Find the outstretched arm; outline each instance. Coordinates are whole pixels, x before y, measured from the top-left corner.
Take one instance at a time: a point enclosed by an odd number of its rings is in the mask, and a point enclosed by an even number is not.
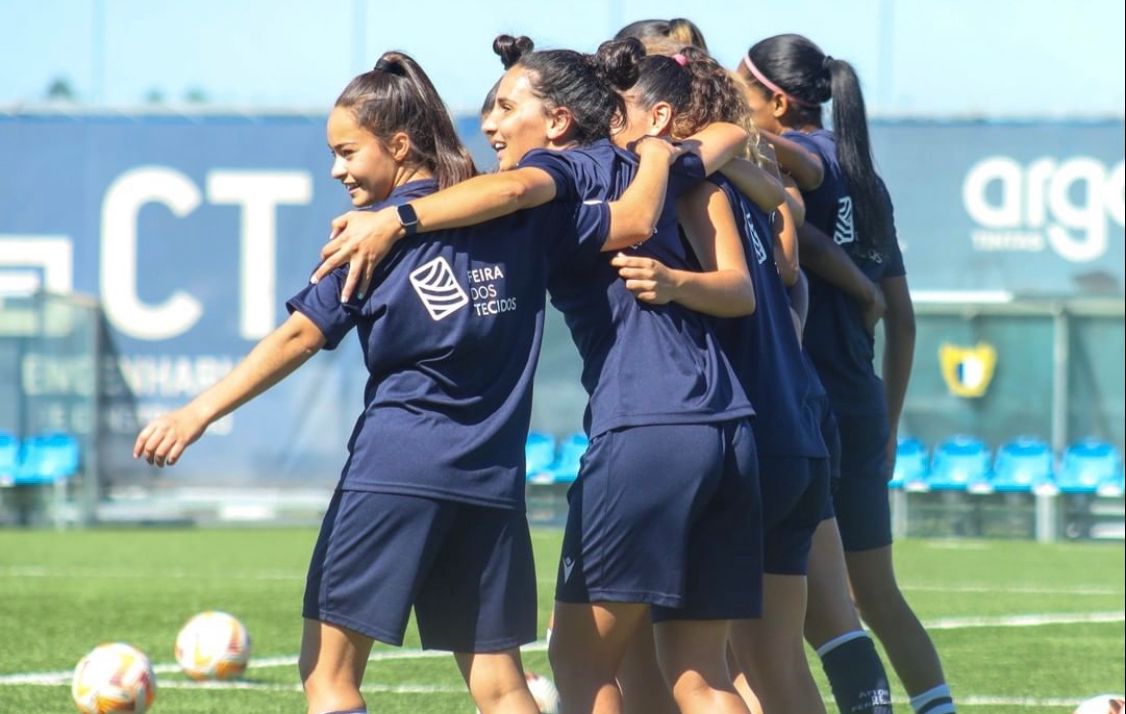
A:
[[[750,314],[755,310],[755,295],[741,241],[730,204],[722,191],[711,183],[705,182],[683,197],[678,204],[678,214],[686,235],[701,264],[702,272],[672,269],[649,257],[618,255],[612,261],[629,290],[642,302],[663,304],[674,301],[699,312],[720,317],[735,317]]]
[[[782,182],[769,172],[749,160],[737,157],[720,167],[720,172],[743,194],[749,198],[762,210],[766,212],[772,211],[787,199]]]
[[[293,372],[325,344],[325,337],[311,320],[300,313],[293,313],[289,319],[257,344],[252,350],[232,371],[185,406],[153,420],[138,435],[133,450],[134,458],[143,458],[151,464],[162,466],[175,464],[184,450],[198,439],[209,425],[265,391]]]

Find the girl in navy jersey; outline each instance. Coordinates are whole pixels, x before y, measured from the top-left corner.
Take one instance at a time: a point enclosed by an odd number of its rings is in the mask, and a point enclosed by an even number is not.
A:
[[[524,507],[524,444],[530,416],[531,385],[541,337],[547,265],[588,249],[573,228],[580,213],[598,214],[590,220],[607,222],[608,206],[583,207],[577,202],[558,201],[469,229],[440,231],[397,247],[375,273],[369,294],[341,302],[344,269],[333,271],[286,302],[291,316],[231,373],[184,408],[154,421],[139,434],[133,453],[159,466],[174,464],[208,425],[285,377],[321,348],[333,349],[356,327],[370,377],[364,394],[364,408],[349,442],[349,456],[315,547],[306,588],[300,668],[311,714],[364,712],[359,687],[373,639],[399,646],[413,605],[424,647],[451,650],[481,712],[537,713],[522,676],[518,645],[536,639],[535,575]],[[473,176],[474,169],[429,79],[408,56],[385,53],[372,71],[356,77],[339,97],[328,121],[328,141],[334,156],[332,175],[346,186],[355,206],[400,212],[406,203]],[[667,174],[669,151],[654,143],[652,148]],[[663,192],[663,178],[650,210],[653,214]]]
[[[759,455],[765,531],[764,611],[761,620],[741,621],[733,625],[731,643],[739,661],[750,676],[755,695],[765,711],[825,711],[805,660],[802,632],[805,609],[805,571],[810,542],[829,496],[828,456],[815,414],[806,402],[811,387],[783,281],[775,261],[776,235],[787,234],[789,244],[796,240],[795,226],[781,183],[754,164],[721,168],[732,173],[751,198],[742,194],[728,178],[714,177],[700,189],[709,221],[703,226],[694,225],[690,212],[682,211],[682,226],[693,245],[708,245],[692,237],[699,229],[734,233],[741,240],[756,296],[756,310],[752,316],[718,321],[717,328],[721,342],[758,414],[753,423]],[[651,55],[644,60],[638,83],[625,95],[630,123],[618,138],[626,142],[641,134],[671,132],[675,139],[714,121],[750,122],[744,93],[723,68],[699,49],[685,48],[672,57]],[[671,269],[653,259],[618,257],[614,262],[638,299],[651,304],[680,299],[677,286],[688,278],[718,286],[718,274],[695,275]],[[631,681],[623,675],[626,697],[646,696],[642,685]],[[796,266],[784,265],[790,283],[796,276]],[[701,305],[700,310],[722,315]],[[708,269],[706,254],[700,266]]]
[[[591,396],[585,420],[592,442],[569,498],[571,506],[559,570],[551,659],[566,712],[620,711],[620,694],[614,677],[631,634],[651,609],[662,643],[662,667],[686,710],[745,712],[742,702],[727,683],[723,649],[728,620],[758,614],[761,558],[753,443],[744,419],[751,410],[705,319],[676,305],[643,307],[633,298],[606,257],[553,263],[549,285],[553,302],[563,312],[584,362],[583,382]],[[518,193],[507,205],[563,198],[598,204],[615,197],[635,170],[635,158],[609,143],[610,122],[622,105],[613,87],[626,88],[634,81],[641,48],[636,42],[606,44],[593,60],[568,51],[531,52],[531,41],[500,38],[495,46],[509,68],[499,86],[493,114],[485,123],[503,172]],[[662,255],[675,265],[687,264],[687,253],[676,234],[673,199],[730,156],[747,138],[737,127],[711,127],[700,135],[700,157],[690,155],[670,172],[667,204],[652,238],[635,251]],[[421,226],[441,226],[447,220],[478,220],[496,205],[480,177],[414,204]],[[731,315],[749,311],[754,302],[738,240],[715,251],[720,268],[743,274],[727,297]],[[376,227],[374,217],[357,244],[378,255],[380,242],[401,232]],[[713,147],[716,132],[730,136],[723,151]],[[325,252],[349,251],[349,240],[341,239]]]
[[[872,164],[866,116],[859,81],[849,63],[825,55],[816,45],[800,35],[779,35],[752,46],[741,67],[757,124],[800,144],[819,157],[825,177],[818,187],[805,192],[808,231],[802,231],[803,264],[811,270],[806,346],[824,384],[838,420],[842,450],[840,483],[834,494],[834,504],[854,598],[862,616],[882,641],[917,710],[937,714],[955,711],[934,646],[897,587],[893,569],[887,483],[894,456],[897,425],[910,372],[914,343],[914,319],[888,193]],[[818,608],[811,607],[807,631],[824,656],[859,639],[835,622],[820,622]],[[874,372],[872,327],[883,308],[885,329],[883,380]],[[850,263],[829,268],[817,261],[838,246],[847,253]],[[833,133],[823,129],[821,104],[833,101]]]

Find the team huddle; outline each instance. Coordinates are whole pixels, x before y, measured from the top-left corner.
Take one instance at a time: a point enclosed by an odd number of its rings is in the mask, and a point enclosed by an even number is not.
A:
[[[300,669],[310,714],[366,713],[359,687],[374,640],[400,646],[413,607],[423,647],[452,651],[478,709],[485,714],[538,713],[525,680],[518,647],[536,640],[536,580],[525,508],[525,449],[547,297],[563,315],[581,358],[589,446],[573,487],[558,568],[548,652],[563,712],[824,713],[802,642],[816,648],[840,712],[891,712],[888,676],[860,617],[880,639],[917,713],[955,712],[935,648],[895,584],[887,487],[914,345],[914,320],[887,190],[873,167],[863,98],[854,69],[798,34],[755,41],[736,69],[718,65],[692,22],[633,22],[591,55],[568,50],[537,50],[529,38],[501,35],[492,44],[505,69],[482,108],[481,128],[496,153],[498,172],[479,175],[428,75],[406,53],[388,52],[343,90],[327,120],[333,172],[357,209],[339,218],[310,283],[286,302],[290,316],[229,374],[185,407],[151,422],[138,436],[133,455],[172,466],[209,425],[284,378],[320,349],[333,349],[355,328],[370,375],[342,473],[313,552],[306,585]],[[882,321],[885,341],[881,374],[874,368],[873,332]],[[832,100],[832,132],[823,127],[823,105]]]

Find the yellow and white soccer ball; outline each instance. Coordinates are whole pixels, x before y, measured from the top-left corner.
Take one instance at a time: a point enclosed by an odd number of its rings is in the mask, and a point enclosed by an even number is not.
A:
[[[558,714],[560,707],[560,698],[558,690],[550,679],[531,671],[526,671],[525,676],[528,687],[541,714]]]
[[[142,652],[124,643],[112,643],[100,645],[80,660],[75,669],[72,684],[72,697],[79,711],[85,714],[105,714],[118,713],[143,714],[149,710],[155,698],[156,680],[149,660]]]
[[[1083,702],[1074,710],[1074,714],[1120,714],[1126,711],[1126,702],[1122,695],[1111,695],[1107,694],[1094,697]]]
[[[175,648],[175,658],[185,674],[195,680],[226,680],[241,677],[247,666],[250,655],[250,638],[245,626],[236,618],[226,613],[215,611],[206,611],[195,616],[186,623],[177,636]]]

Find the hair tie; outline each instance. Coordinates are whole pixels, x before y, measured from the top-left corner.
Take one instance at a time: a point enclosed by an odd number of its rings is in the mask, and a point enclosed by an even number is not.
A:
[[[390,62],[382,58],[376,63],[372,71],[383,72],[394,75],[403,76],[404,72],[401,64]]]
[[[680,53],[673,54],[671,57],[679,66],[684,67],[687,65],[688,61],[687,57]]]
[[[822,66],[823,69],[828,70],[830,69],[830,66],[834,59],[831,55],[826,54],[823,59]]]
[[[755,65],[751,59],[750,55],[748,52],[743,59],[744,64],[758,82],[772,92],[786,97],[792,103],[799,106],[807,108],[811,108],[820,107],[819,103],[810,102],[796,97],[782,89],[782,88],[769,80]]]

